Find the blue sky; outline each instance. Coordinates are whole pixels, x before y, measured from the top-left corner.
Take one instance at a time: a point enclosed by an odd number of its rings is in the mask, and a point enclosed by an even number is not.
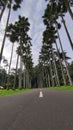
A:
[[[42,43],[42,34],[45,28],[43,24],[42,16],[43,16],[45,8],[46,8],[46,4],[45,0],[22,0],[24,1],[21,6],[21,10],[20,8],[17,12],[14,12],[12,11],[10,19],[10,22],[15,22],[17,19],[19,14],[23,16],[28,17],[29,19],[30,25],[31,23],[29,34],[31,36],[32,40],[32,51],[33,61],[35,65],[38,63],[38,59],[40,50]],[[64,28],[63,26],[60,32],[61,36],[61,37],[63,44],[64,50],[69,53],[68,54],[71,58],[72,56],[72,61],[73,59],[73,51],[72,51],[67,38],[66,34],[64,30]],[[11,49],[11,45],[13,45],[7,40],[6,40],[4,52],[3,54],[8,60],[9,61]],[[1,29],[0,38],[0,45],[1,47],[1,43],[3,36],[2,30],[4,30],[7,16],[8,12],[7,9],[4,14],[4,16],[0,25]],[[66,23],[72,38],[73,38],[73,20],[71,23],[71,19],[69,15],[67,14],[65,19],[67,20],[67,23]],[[14,51],[12,63],[12,67],[15,67],[16,61],[16,55],[15,51]],[[18,46],[16,42],[14,50],[16,50],[17,45]]]

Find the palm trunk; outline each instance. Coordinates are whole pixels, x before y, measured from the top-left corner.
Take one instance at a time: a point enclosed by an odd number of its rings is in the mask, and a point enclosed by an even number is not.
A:
[[[17,55],[17,58],[16,69],[14,80],[13,89],[15,89],[16,85],[16,80],[18,67],[19,55]]]
[[[29,88],[31,88],[31,79],[29,75]]]
[[[10,6],[9,11],[7,21],[6,25],[5,32],[2,44],[0,55],[0,63],[1,63],[3,51],[4,49],[6,37],[6,31],[9,21],[11,11],[11,7]]]
[[[27,88],[31,87],[29,85],[29,73],[27,68],[26,71],[26,88]]]
[[[48,73],[48,80],[49,88],[51,86],[50,83],[50,77]]]
[[[40,73],[39,77],[40,87],[41,89],[43,85],[42,79],[42,75]]]
[[[46,75],[46,80],[47,78],[46,84],[47,82],[47,87],[50,87],[50,78],[49,73],[47,68]],[[48,66],[48,63],[47,64]]]
[[[73,13],[70,7],[68,0],[65,0],[66,7],[73,21]]]
[[[4,80],[4,86],[6,83],[6,74]]]
[[[55,85],[53,77],[53,73],[51,61],[49,59],[49,63],[50,73],[52,86],[53,88]]]
[[[42,73],[43,81],[43,88],[45,85],[45,67],[43,65],[42,69]]]
[[[12,43],[12,48],[10,61],[8,74],[10,73],[11,66],[13,53],[14,45],[14,43]]]
[[[46,69],[44,69],[45,77],[45,87],[47,87],[48,86],[47,81],[47,76]],[[41,76],[42,76],[42,75],[41,74]]]
[[[4,11],[6,7],[6,6],[5,4],[1,12],[0,17],[0,21],[1,21]]]
[[[55,72],[56,78],[55,76],[56,80],[56,85],[59,86],[60,86],[58,74],[56,64],[54,55],[53,48],[52,51],[53,59]]]
[[[46,87],[48,87],[47,77],[47,73],[45,71],[45,77]]]
[[[4,73],[2,73],[2,77],[1,84],[2,86],[4,82]]]
[[[57,32],[59,40],[60,46],[62,51],[64,62],[65,62],[67,75],[69,80],[70,86],[72,86],[72,82],[71,79],[67,65],[67,61],[66,61],[63,49],[61,41],[58,30],[57,28]]]
[[[22,60],[20,55],[20,66],[19,79],[19,89],[23,88],[22,87]]]
[[[9,67],[8,74],[8,84],[9,82],[9,77],[11,66],[13,53],[14,45],[14,43],[12,43],[12,47],[11,54]],[[7,84],[7,89],[9,89],[9,88]]]
[[[71,39],[70,35],[66,26],[65,21],[63,17],[64,16],[61,16],[64,27],[69,40],[72,50],[73,50],[73,43]]]
[[[26,73],[25,72],[25,68],[24,70],[23,81],[23,87],[26,88],[26,83],[25,85],[26,81],[25,83],[26,79],[25,75]]]
[[[7,80],[7,74],[6,72],[4,83],[4,86],[6,84]],[[5,71],[6,69],[6,71],[7,73],[7,67],[6,67]]]
[[[66,86],[66,80],[64,75],[64,71],[62,70],[64,70],[62,65],[59,53],[59,50],[56,42],[55,42],[58,55],[59,59],[59,61],[61,69],[63,81],[65,86]]]

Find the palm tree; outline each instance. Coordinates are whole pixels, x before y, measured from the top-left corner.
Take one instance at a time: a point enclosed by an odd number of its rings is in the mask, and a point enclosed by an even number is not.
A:
[[[13,89],[15,89],[16,85],[16,80],[18,67],[19,55],[17,55],[17,59],[16,66],[16,70],[15,74],[14,79]]]
[[[57,70],[55,58],[54,53],[52,48],[52,51],[53,59],[55,71],[56,83],[57,86],[60,86],[59,78]]]
[[[13,42],[12,47],[11,54],[9,66],[8,75],[8,84],[9,82],[9,78],[11,66],[13,53],[14,44]],[[7,88],[8,90],[8,85]]]
[[[72,6],[73,5],[73,1],[71,0],[64,0],[64,2],[62,2],[63,6],[66,6],[66,8],[70,15],[73,21],[73,13],[70,6]],[[59,0],[59,1],[60,1],[61,0]]]
[[[66,81],[64,73],[64,69],[60,58],[60,54],[57,44],[57,42],[55,42],[56,47],[58,56],[61,69],[63,79],[64,83],[65,87],[66,85]]]
[[[44,43],[49,44],[51,48],[51,51],[50,49],[52,56],[53,63],[52,61],[55,71],[55,76],[56,80],[55,80],[57,85],[59,86],[60,84],[59,85],[59,80],[56,66],[55,59],[54,55],[53,48],[52,44],[54,43],[57,36],[56,37],[56,32],[55,27],[53,27],[50,23],[48,26],[47,24],[46,30],[44,32],[44,38],[43,39]]]
[[[72,49],[73,51],[73,42],[72,41],[69,33],[67,27],[65,23],[65,21],[62,15],[61,14],[62,21],[67,35]]]
[[[22,63],[23,65],[22,60],[20,55],[20,64],[19,77],[19,89],[23,88],[22,87],[22,65],[23,67]]]
[[[8,9],[12,6],[13,10],[16,11],[19,7],[20,9],[20,5],[23,0],[0,0],[0,11],[1,9],[0,18],[0,22],[1,20],[1,19],[5,10],[6,6]]]
[[[46,80],[47,74],[48,72],[48,76],[50,74],[49,82],[51,78],[51,85],[54,86],[55,86],[53,75],[53,65],[55,64],[52,64],[53,60],[52,62],[52,57],[51,46],[47,44],[44,43],[44,45],[42,47],[40,55],[41,54],[39,57],[39,60],[42,65],[43,63],[44,68],[44,72],[46,72],[46,65],[48,67],[49,71],[49,73],[47,70],[47,73],[45,73],[44,77],[45,75],[44,79]],[[44,36],[44,38],[45,38],[45,37]],[[50,82],[49,83],[50,85]],[[46,85],[46,84],[45,83],[45,85]]]
[[[4,67],[6,74],[4,73],[3,72],[4,75],[2,77],[2,84],[5,85],[7,79],[7,70],[8,64],[8,60],[3,56],[2,58],[4,66]]]
[[[19,16],[19,20],[15,22],[15,24],[14,25],[10,24],[8,27],[8,30],[6,31],[9,31],[7,35],[8,36],[9,36],[11,41],[14,43],[16,40],[19,44],[19,48],[18,46],[17,51],[18,55],[20,55],[20,68],[19,83],[19,88],[21,88],[22,84],[22,71],[21,73],[22,69],[22,59],[23,55],[25,52],[27,48],[26,46],[28,43],[30,39],[27,34],[28,29],[29,31],[29,26],[28,19],[24,17]]]
[[[23,17],[19,16],[19,20],[16,22],[15,22],[17,37],[18,37],[18,41],[19,45],[17,49],[17,53],[19,54],[21,63],[20,65],[20,69],[21,71],[22,63],[23,62],[25,67],[27,71],[27,75],[28,75],[28,70],[27,70],[28,66],[27,68],[28,64],[26,63],[28,63],[30,55],[30,49],[31,41],[30,43],[31,39],[28,35],[27,32],[29,31],[29,27],[30,25],[28,21],[28,18]],[[19,88],[22,88],[22,74],[20,70],[19,83]]]
[[[63,11],[67,12],[68,11],[73,21],[73,13],[71,9],[72,4],[73,6],[73,1],[71,0],[65,0],[61,1],[63,0],[58,0],[58,4],[60,3],[60,4],[63,9]],[[64,8],[65,8],[65,9],[64,10]],[[56,1],[57,1],[57,0],[56,0]]]
[[[5,31],[4,36],[1,49],[0,56],[0,62],[1,64],[2,55],[5,43],[6,35],[6,28]],[[7,21],[5,29],[6,27],[7,29],[8,24],[11,11],[11,8],[9,8],[9,11]]]
[[[59,11],[63,9],[63,12],[66,13],[68,11],[73,21],[73,13],[71,9],[71,8],[73,5],[73,1],[71,0],[53,0],[55,1],[51,0],[46,0],[44,1],[49,1],[50,3],[55,2],[59,7]]]
[[[0,18],[0,22],[3,15],[4,11],[6,7],[6,1],[5,0],[1,0],[0,3],[0,11],[1,9]]]
[[[45,10],[45,13],[43,17],[44,18],[44,23],[47,27],[46,28],[49,28],[51,24],[52,25],[55,31],[55,34],[57,33],[57,36],[56,37],[54,37],[54,41],[53,42],[55,42],[56,38],[59,38],[60,45],[62,50],[63,56],[64,56],[64,60],[66,65],[67,76],[68,75],[69,81],[71,86],[72,85],[72,82],[70,77],[69,71],[68,72],[67,63],[66,63],[66,59],[65,60],[64,51],[63,51],[62,44],[61,44],[60,36],[59,37],[58,28],[55,29],[55,26],[54,26],[56,22],[57,25],[61,25],[57,22],[58,17],[62,14],[62,12],[66,12],[66,10],[64,9],[64,7],[62,7],[62,9],[61,9],[61,4],[59,3],[59,7],[58,4],[57,5],[55,1],[52,0],[50,0],[49,4],[47,5],[47,9]],[[60,2],[60,1],[59,1]],[[60,27],[59,27],[60,28]],[[54,35],[55,36],[55,35]],[[72,43],[71,44],[72,44]]]
[[[31,80],[32,66],[33,66],[32,59],[31,50],[31,46],[32,45],[28,44],[27,44],[25,49],[25,47],[23,48],[24,52],[22,58],[25,68],[24,73],[24,79],[25,79],[27,80],[23,82],[25,83],[23,84],[25,84],[26,81],[26,83],[26,87],[30,88],[29,87],[31,88]],[[26,79],[25,77],[25,72],[26,74]],[[25,85],[24,85],[24,86],[25,86]]]
[[[17,48],[17,52],[20,57],[20,67],[19,82],[19,88],[22,88],[22,59],[24,59],[23,61],[25,66],[26,66],[27,69],[27,66],[29,63],[25,61],[29,61],[30,53],[30,47],[31,43],[30,42],[31,38],[28,36],[27,32],[29,31],[29,27],[30,25],[28,21],[28,18],[22,17],[20,15],[18,21],[15,22],[14,25],[10,24],[7,29],[7,35],[10,39],[10,40],[13,44],[13,46],[15,41],[16,43],[16,40],[19,44],[19,46]],[[26,55],[26,60],[23,58],[25,58]]]
[[[18,40],[15,30],[15,25],[10,24],[7,28],[6,36],[10,38],[9,39],[12,43],[12,47],[10,60],[8,73],[8,83],[9,81],[9,77],[11,66],[13,54],[14,44],[17,40],[18,42]],[[7,88],[8,90],[8,87]]]
[[[8,25],[11,12],[11,10],[12,8],[15,12],[19,7],[20,9],[20,5],[23,0],[17,0],[19,1],[14,0],[14,3],[12,0],[8,0],[6,3],[8,8],[9,8],[8,16],[6,24],[4,36],[1,49],[0,56],[0,62],[1,62],[3,51],[5,43],[6,35],[7,27]]]
[[[56,24],[60,24],[61,27],[61,24],[58,22],[58,19],[60,17],[62,18],[62,21],[72,49],[73,49],[73,44],[69,33],[66,24],[65,24],[65,19],[64,19],[65,13],[67,13],[68,10],[66,4],[67,1],[69,5],[73,4],[73,2],[71,0],[69,0],[69,3],[68,0],[55,0],[53,1],[53,0],[50,0],[46,10],[45,10],[45,15],[47,18],[49,18],[49,21],[51,21],[51,23],[56,23]],[[45,24],[49,24],[47,20],[47,23],[45,22]],[[46,20],[44,19],[44,21]],[[60,27],[60,28],[62,28]]]
[[[57,33],[60,45],[62,51],[63,57],[66,67],[67,75],[69,80],[70,86],[72,86],[72,82],[71,79],[67,65],[67,62],[65,58],[64,52],[61,41],[58,30],[57,29]]]

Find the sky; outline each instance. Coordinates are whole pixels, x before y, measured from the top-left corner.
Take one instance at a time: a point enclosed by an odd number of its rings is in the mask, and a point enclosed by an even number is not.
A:
[[[10,18],[10,23],[13,22],[14,22],[18,19],[18,15],[24,16],[29,18],[30,25],[30,29],[29,34],[32,39],[32,56],[34,64],[34,65],[38,64],[38,60],[39,54],[42,44],[42,34],[45,29],[45,26],[44,26],[42,17],[44,13],[45,7],[46,9],[46,4],[48,4],[44,1],[46,0],[23,0],[22,4],[21,5],[21,10],[20,8],[17,12],[13,12],[12,10]],[[60,31],[61,39],[63,43],[63,47],[66,52],[69,52],[67,53],[70,58],[71,56],[71,60],[73,60],[73,52],[69,44],[69,41],[68,41],[63,25],[62,28]],[[4,13],[4,15],[0,24],[0,48],[1,48],[3,36],[5,26],[8,13],[8,11],[7,9]],[[8,61],[9,62],[11,51],[12,43],[7,39],[6,38],[5,46],[3,54]],[[69,31],[72,38],[73,41],[73,21],[71,21],[71,19],[68,13],[65,18],[67,22],[66,23]],[[14,52],[13,54],[12,65],[11,67],[15,67],[17,55],[16,57],[16,51],[15,51],[18,45],[19,44],[15,43]]]

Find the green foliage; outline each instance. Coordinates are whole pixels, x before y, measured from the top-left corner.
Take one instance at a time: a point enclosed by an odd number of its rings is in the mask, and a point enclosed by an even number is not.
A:
[[[12,5],[13,10],[15,11],[22,6],[19,5],[21,4],[23,0],[5,0],[6,3],[8,8],[10,8]]]
[[[67,76],[69,73],[66,75],[67,66],[65,66],[64,61],[66,64],[65,60],[71,59],[66,55],[66,52],[64,52],[61,46],[62,52],[59,51],[57,45],[56,41],[57,41],[58,37],[59,39],[60,45],[62,46],[58,32],[59,29],[61,29],[61,24],[59,19],[58,21],[59,17],[60,17],[64,16],[67,11],[67,7],[66,6],[65,1],[61,0],[49,0],[48,5],[47,3],[47,8],[46,8],[44,13],[43,20],[44,24],[46,27],[45,31],[43,33],[43,43],[40,54],[39,58],[39,62],[42,64],[45,69],[45,70],[47,73],[45,75],[45,80],[46,78],[47,80],[48,74],[50,78],[49,79],[50,83],[48,84],[51,85],[55,86],[56,85],[56,81],[60,82],[60,85],[65,85],[63,84],[63,80],[65,81],[64,79],[66,78],[66,82],[67,80],[68,81],[68,78]],[[55,51],[54,45],[56,45],[56,49]],[[68,85],[69,83],[67,82],[67,83]],[[63,71],[61,70],[64,69]],[[48,67],[48,71],[47,69]],[[46,79],[45,81],[46,83]]]
[[[25,72],[26,70],[27,69],[29,77],[31,77],[33,63],[32,60],[31,47],[32,43],[31,45],[31,39],[28,34],[28,32],[30,28],[30,24],[28,20],[29,19],[21,16],[19,16],[17,21],[13,24],[9,24],[9,26],[7,28],[7,37],[9,37],[10,41],[14,43],[15,42],[16,42],[20,45],[18,46],[16,51],[19,56],[20,56],[22,61],[24,64],[25,71],[24,69]],[[19,71],[22,73],[21,70]],[[22,75],[24,74],[20,74]]]
[[[0,69],[0,85],[4,86],[5,82],[6,84],[7,77],[6,70],[4,69]]]
[[[27,89],[29,88],[25,89],[20,89],[22,90],[18,89],[12,90],[13,89],[5,90],[0,90],[0,96],[4,96],[11,95],[18,93],[26,92],[32,89]]]

